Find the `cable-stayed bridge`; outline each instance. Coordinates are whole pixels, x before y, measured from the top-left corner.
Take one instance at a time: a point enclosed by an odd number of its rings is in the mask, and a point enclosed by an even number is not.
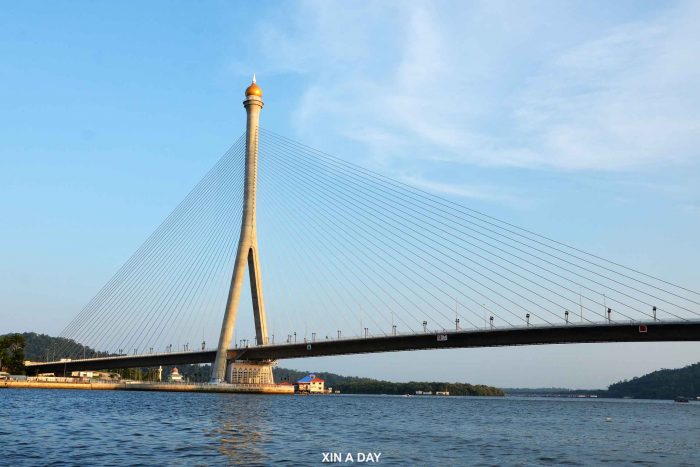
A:
[[[260,127],[257,122],[263,105],[261,89],[254,83],[246,91],[247,126],[246,131],[184,199],[61,333],[64,343],[51,350],[45,361],[28,365],[29,371],[44,372],[152,366],[188,363],[213,363],[213,381],[230,380],[237,364],[256,367],[271,379],[270,362],[283,358],[441,348],[592,342],[700,341],[700,293],[484,214],[334,157]],[[249,304],[252,312],[237,313]]]

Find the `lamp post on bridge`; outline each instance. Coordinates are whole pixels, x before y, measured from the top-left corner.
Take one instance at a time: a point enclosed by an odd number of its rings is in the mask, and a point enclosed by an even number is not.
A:
[[[491,315],[489,319],[490,323],[490,328],[493,329],[494,329],[494,323],[493,325],[494,317],[492,316]]]
[[[568,326],[569,320],[569,311],[567,310],[565,310],[565,322]]]
[[[427,333],[427,321],[424,320],[422,324],[423,325],[423,329],[424,333]]]
[[[530,315],[528,312],[526,315],[526,326],[529,327],[530,325]]]

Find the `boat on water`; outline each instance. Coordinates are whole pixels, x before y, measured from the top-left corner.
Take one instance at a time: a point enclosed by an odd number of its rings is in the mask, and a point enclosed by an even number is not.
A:
[[[675,402],[682,403],[687,403],[689,402],[688,398],[682,396],[678,396],[675,398]]]

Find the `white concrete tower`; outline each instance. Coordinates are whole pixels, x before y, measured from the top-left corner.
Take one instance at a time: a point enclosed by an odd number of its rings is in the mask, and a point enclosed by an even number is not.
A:
[[[257,180],[259,115],[263,105],[262,90],[256,83],[254,74],[252,83],[245,91],[246,98],[243,103],[247,113],[244,193],[242,222],[237,253],[216,355],[211,377],[212,382],[221,382],[225,379],[227,360],[227,352],[231,343],[244,276],[247,263],[251,288],[251,292],[255,323],[256,339],[258,344],[267,344],[268,338],[264,305],[258,249],[256,226],[256,184]]]

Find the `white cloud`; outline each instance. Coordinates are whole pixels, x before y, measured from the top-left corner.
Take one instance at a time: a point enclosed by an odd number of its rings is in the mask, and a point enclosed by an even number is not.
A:
[[[298,136],[313,145],[341,139],[383,165],[402,158],[449,161],[487,165],[570,170],[634,170],[645,167],[697,162],[700,143],[700,62],[697,58],[700,30],[696,26],[700,5],[691,2],[648,19],[577,29],[577,20],[553,8],[488,2],[467,4],[460,2],[427,3],[415,2],[383,3],[346,3],[314,2],[302,4],[286,31],[272,25],[260,27],[268,62],[277,64],[279,73],[299,73],[307,84],[295,115]]]

